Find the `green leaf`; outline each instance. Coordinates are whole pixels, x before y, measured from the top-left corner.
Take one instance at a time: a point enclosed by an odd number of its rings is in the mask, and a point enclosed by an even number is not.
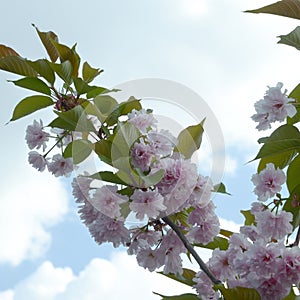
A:
[[[195,282],[193,280],[196,274],[196,272],[190,269],[184,268],[183,267],[183,271],[182,275],[178,274],[174,275],[175,274],[165,274],[162,272],[156,272],[158,273],[172,279],[187,285],[190,286],[196,285],[195,284]]]
[[[80,78],[76,77],[73,78],[74,85],[78,95],[86,94],[86,93],[95,89],[97,87],[93,86],[89,86],[85,81]]]
[[[101,94],[111,92],[109,91],[113,91],[115,90],[110,90],[103,87],[94,87],[94,88],[87,92],[87,98],[90,99],[96,97],[96,96]]]
[[[221,183],[214,185],[214,187],[213,192],[222,193],[229,195],[232,195],[226,191],[226,189],[225,185],[221,182]]]
[[[103,119],[99,121],[101,121],[104,122],[108,115],[110,115],[114,109],[118,106],[118,102],[112,97],[108,95],[98,95],[93,100],[95,105],[101,113],[103,115]]]
[[[102,161],[112,166],[111,155],[112,142],[108,140],[100,140],[94,144],[94,150],[95,152],[99,157]]]
[[[295,48],[298,50],[300,50],[300,25],[293,30],[293,31],[286,35],[281,35],[279,36],[280,40],[278,42],[279,44],[283,44],[294,47]]]
[[[127,185],[117,174],[109,171],[102,171],[98,172],[89,176],[91,178],[100,180],[117,184],[126,185]]]
[[[218,286],[218,288],[221,292],[224,297],[225,300],[241,299],[242,300],[261,300],[261,298],[258,292],[254,289],[247,288],[241,287],[237,287],[233,289],[226,289],[226,288],[222,286]]]
[[[287,118],[287,124],[293,125],[294,124],[300,121],[300,84],[298,84],[292,91],[289,95],[288,97],[296,100],[297,104],[295,107],[296,107],[297,113],[292,118],[288,117]]]
[[[54,72],[50,66],[48,61],[45,59],[38,59],[40,60],[33,61],[27,60],[27,62],[40,76],[44,78],[52,85],[54,84],[55,80],[55,76]]]
[[[36,30],[52,62],[54,62],[58,59],[59,55],[59,54],[52,41],[58,42],[58,37],[55,33],[51,31],[47,32],[41,32],[33,23],[32,25]]]
[[[190,126],[185,129],[181,131],[178,137],[178,144],[174,151],[179,152],[185,156],[185,158],[190,158],[193,154],[195,151],[199,149],[202,141],[202,136],[204,131],[203,126],[205,119],[204,119],[197,125]]]
[[[288,200],[285,203],[282,209],[293,214],[293,219],[292,224],[294,229],[299,226],[300,222],[300,184],[293,189]]]
[[[240,210],[240,212],[244,215],[245,219],[244,225],[250,225],[254,224],[255,220],[255,216],[252,214],[250,210]]]
[[[0,58],[6,57],[9,56],[19,56],[19,54],[13,49],[9,47],[2,44],[0,44]]]
[[[35,77],[26,77],[16,81],[10,81],[12,82],[17,86],[31,90],[45,94],[50,96],[51,94],[51,92],[50,87],[41,80]]]
[[[25,59],[19,56],[5,56],[7,57],[0,58],[0,69],[6,71],[20,75],[25,76],[29,76],[33,77],[37,76],[37,74],[35,70],[31,67]]]
[[[227,250],[229,245],[228,239],[223,237],[215,236],[213,241],[205,245],[200,243],[194,244],[193,244],[194,246],[204,248],[213,250],[217,248],[219,248],[221,250]]]
[[[53,71],[65,82],[69,85],[71,85],[72,81],[72,66],[70,61],[64,61],[64,62],[60,64],[52,63],[49,62],[49,64]]]
[[[32,113],[36,111],[54,104],[52,103],[54,103],[50,97],[38,95],[34,95],[36,96],[31,96],[24,99],[19,102],[16,106],[13,113],[11,120],[12,121],[16,120]]]
[[[83,140],[75,140],[68,144],[64,151],[63,155],[65,158],[72,157],[73,159],[74,164],[78,164],[85,160],[90,154],[91,154],[93,145],[90,141],[82,139]]]
[[[247,10],[246,12],[253,13],[263,13],[272,14],[280,16],[283,16],[296,19],[300,19],[300,2],[297,0],[283,0],[272,4],[262,7],[258,9],[251,10]]]
[[[161,294],[154,292],[153,292],[154,294],[159,296],[162,297],[162,300],[168,299],[173,300],[200,300],[202,299],[197,296],[197,295],[190,293],[183,294],[174,296],[165,296]]]
[[[119,117],[123,115],[127,115],[129,113],[134,109],[138,110],[137,111],[142,109],[142,107],[140,103],[140,100],[135,99],[134,97],[130,97],[128,100],[119,104],[106,119],[105,122],[109,125],[113,125],[117,123]]]
[[[220,234],[228,238],[230,238],[233,233],[233,232],[228,230],[222,229],[220,229]]]
[[[125,157],[129,162],[130,156],[130,150],[134,143],[141,135],[139,131],[133,124],[129,123],[123,123],[119,122],[118,125],[117,129],[114,136],[112,137],[113,139],[112,150],[111,148],[112,154],[111,152],[112,161],[116,161],[121,157]],[[127,169],[123,171],[131,171]]]
[[[103,72],[104,71],[98,68],[93,68],[86,62],[84,62],[82,72],[82,76],[84,81],[88,83],[89,83],[94,80],[94,78],[98,76],[99,74]]]
[[[290,292],[287,296],[282,299],[285,300],[300,300],[300,296],[295,295],[294,290],[293,292],[293,288],[291,288]]]
[[[52,43],[56,49],[59,55],[60,59],[62,63],[68,61],[71,63],[72,69],[72,75],[75,77],[79,76],[78,75],[78,70],[80,63],[80,58],[75,49],[76,44],[71,48],[70,48],[67,46],[59,43],[53,40],[52,39]]]
[[[92,122],[88,119],[87,115],[84,110],[81,106],[77,106],[73,108],[72,109],[65,112],[55,112],[59,117],[52,121],[48,126],[52,127],[56,127],[64,129],[73,131],[86,132],[96,132],[95,128]]]
[[[291,125],[286,124],[281,126],[274,131],[269,138],[266,139],[264,145],[262,146],[254,160],[256,159],[263,158],[263,159],[258,168],[259,171],[263,169],[268,162],[273,162],[276,167],[283,168],[290,163],[296,152],[300,150],[300,135],[299,130],[295,127]]]
[[[149,175],[145,175],[141,173],[139,173],[139,175],[143,182],[143,185],[141,187],[145,188],[153,186],[159,182],[163,177],[165,172],[166,171],[162,169],[160,170],[159,170],[153,174]]]
[[[299,169],[300,171],[300,155],[296,156],[290,164],[287,170],[287,186],[290,193],[293,191],[296,186],[300,184]]]

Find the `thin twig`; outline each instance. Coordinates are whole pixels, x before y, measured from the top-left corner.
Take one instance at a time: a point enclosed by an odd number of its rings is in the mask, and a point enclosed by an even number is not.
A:
[[[221,281],[216,278],[211,272],[203,261],[193,247],[189,242],[178,226],[167,216],[162,218],[162,220],[172,228],[183,243],[186,248],[191,254],[195,259],[199,265],[201,269],[210,279],[214,284],[221,284]]]
[[[299,225],[298,229],[295,241],[294,242],[292,245],[292,247],[297,246],[299,246],[300,238],[300,227]]]

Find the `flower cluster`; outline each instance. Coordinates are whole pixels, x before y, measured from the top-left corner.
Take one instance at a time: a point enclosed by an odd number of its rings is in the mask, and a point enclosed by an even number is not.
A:
[[[254,193],[258,196],[258,200],[263,201],[265,201],[270,198],[274,196],[281,191],[282,186],[285,182],[286,181],[286,177],[283,171],[279,168],[275,169],[274,163],[270,163],[266,165],[266,168],[259,173],[253,175],[251,180],[255,186]]]
[[[127,174],[129,178],[140,175],[140,180],[144,178],[145,182],[134,185],[135,179],[125,189],[118,185],[103,185],[97,188],[97,179],[93,179],[86,176],[79,176],[73,180],[73,193],[80,206],[79,212],[82,219],[97,243],[111,242],[115,247],[122,245],[128,248],[128,254],[135,254],[139,265],[151,271],[163,267],[165,273],[182,274],[182,263],[181,254],[188,252],[182,241],[164,220],[166,216],[170,217],[177,226],[181,228],[190,242],[206,244],[212,241],[219,232],[219,221],[214,211],[215,207],[211,200],[213,184],[210,178],[198,174],[196,165],[174,150],[178,140],[167,130],[159,130],[155,127],[157,122],[151,112],[143,110],[138,111],[134,110],[127,115],[127,120],[122,122],[123,126],[129,123],[134,126],[139,133],[136,140],[128,149],[130,165],[129,169],[123,169]],[[128,227],[128,218],[132,218],[134,216],[140,225]],[[149,180],[161,172],[161,176],[149,184]]]
[[[281,300],[290,292],[290,288],[293,284],[297,285],[300,280],[300,252],[298,247],[289,248],[284,245],[284,237],[292,232],[293,228],[290,222],[292,221],[292,214],[288,212],[282,211],[276,214],[260,203],[254,202],[251,211],[256,221],[251,225],[244,226],[240,228],[240,233],[234,233],[229,240],[229,246],[227,250],[222,250],[216,249],[212,252],[212,256],[208,262],[208,266],[215,276],[227,284],[229,288],[239,287],[254,288],[259,292],[261,299],[268,300]],[[202,299],[219,299],[218,293],[213,290],[211,283],[203,272],[199,272],[193,280],[196,282],[195,287]]]
[[[53,155],[51,161],[47,156],[52,149],[56,146],[61,147],[66,147],[71,140],[72,134],[59,129],[58,128],[54,131],[57,135],[52,136],[47,132],[44,129],[42,121],[38,122],[39,121],[34,120],[33,124],[27,126],[25,139],[30,150],[43,148],[42,149],[44,153],[47,147],[47,143],[51,138],[56,141],[53,147],[45,154],[41,154],[36,151],[30,151],[28,156],[28,160],[31,165],[39,171],[43,171],[47,168],[54,176],[70,176],[74,168],[72,158],[65,158],[59,153]]]
[[[271,128],[271,123],[277,121],[282,122],[288,117],[293,117],[297,112],[295,107],[292,103],[296,101],[292,98],[288,98],[286,94],[286,90],[282,93],[281,89],[284,85],[281,83],[277,83],[276,87],[269,87],[269,88],[264,97],[264,98],[256,102],[255,105],[256,114],[253,115],[252,118],[255,122],[258,122],[257,129],[260,130],[265,130]]]

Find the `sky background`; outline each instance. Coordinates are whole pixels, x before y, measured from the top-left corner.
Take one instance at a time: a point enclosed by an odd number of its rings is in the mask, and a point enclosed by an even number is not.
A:
[[[163,78],[183,84],[200,95],[210,107],[219,121],[224,136],[226,153],[226,167],[222,179],[232,196],[215,196],[214,200],[222,226],[236,231],[243,220],[239,210],[248,208],[255,199],[250,178],[255,171],[256,163],[246,164],[250,159],[254,158],[259,148],[256,139],[269,133],[258,133],[250,118],[254,111],[253,104],[263,96],[268,85],[273,87],[280,81],[289,92],[300,82],[297,76],[300,65],[296,49],[283,45],[277,45],[277,36],[289,33],[298,25],[297,21],[275,16],[244,14],[244,10],[257,8],[273,2],[260,0],[130,0],[42,1],[23,1],[12,0],[1,3],[0,42],[13,48],[21,55],[32,60],[47,56],[31,24],[37,25],[41,31],[53,30],[58,35],[62,43],[71,46],[77,42],[77,49],[83,61],[87,60],[91,65],[105,70],[96,83],[103,86],[112,87],[126,81],[143,78]],[[6,72],[0,72],[0,98],[1,108],[0,121],[1,149],[0,163],[2,171],[0,186],[0,300],[42,299],[47,300],[141,299],[150,300],[159,299],[152,291],[170,295],[185,292],[187,288],[160,275],[148,272],[137,266],[134,257],[129,257],[123,249],[115,249],[108,245],[96,245],[79,219],[71,193],[69,180],[59,180],[46,173],[39,173],[27,164],[28,150],[24,139],[26,126],[36,118],[45,120],[45,125],[53,116],[50,110],[41,112],[10,124],[3,125],[10,119],[14,106],[30,93],[6,81],[19,78]],[[203,252],[203,258],[208,259],[208,252]]]

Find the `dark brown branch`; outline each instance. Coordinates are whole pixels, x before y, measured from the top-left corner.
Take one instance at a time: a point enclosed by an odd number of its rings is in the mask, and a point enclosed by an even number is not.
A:
[[[203,261],[193,247],[189,242],[178,226],[168,217],[167,216],[162,218],[163,221],[172,228],[183,243],[186,248],[191,254],[193,256],[203,272],[207,275],[214,284],[221,284],[221,281],[216,278],[211,272]]]
[[[300,238],[300,226],[298,226],[298,229],[295,241],[294,242],[292,245],[294,247],[295,246],[299,246]]]

